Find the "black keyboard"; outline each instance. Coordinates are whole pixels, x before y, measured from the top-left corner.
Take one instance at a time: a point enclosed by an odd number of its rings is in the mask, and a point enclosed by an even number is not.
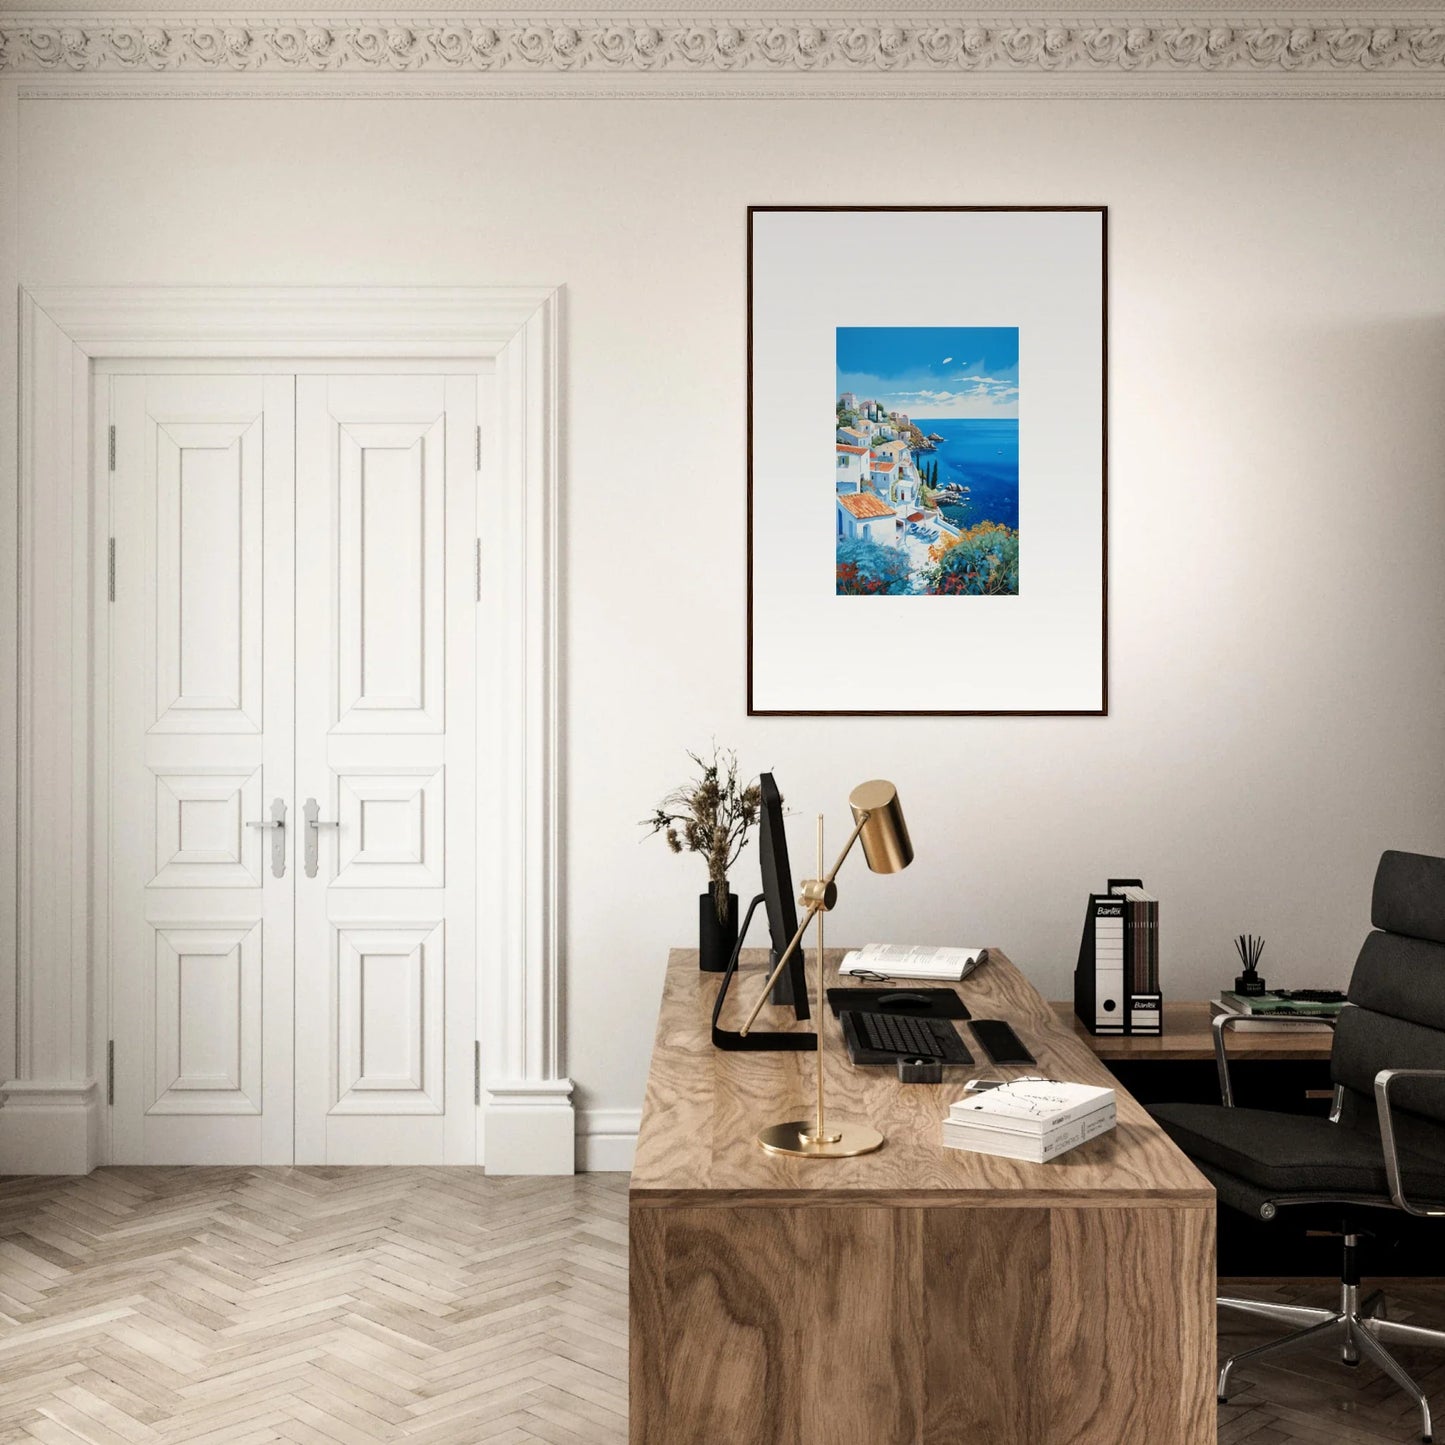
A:
[[[924,1018],[844,1010],[840,1017],[850,1054],[856,1063],[887,1063],[901,1057],[937,1060],[943,1063],[967,1065],[974,1062],[973,1057],[953,1024],[945,1019]]]

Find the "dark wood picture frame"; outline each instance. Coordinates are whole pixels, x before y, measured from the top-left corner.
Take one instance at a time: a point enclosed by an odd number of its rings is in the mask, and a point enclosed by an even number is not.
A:
[[[1108,475],[1108,279],[1108,205],[751,205],[747,207],[746,334],[746,441],[747,453],[746,548],[747,628],[746,684],[748,716],[801,717],[842,716],[864,717],[887,716],[1045,716],[1102,717],[1108,715],[1109,630],[1108,626],[1109,552]],[[754,589],[754,216],[777,212],[1022,213],[1098,213],[1101,226],[1101,453],[1100,457],[1101,655],[1100,707],[1089,709],[762,709],[755,706],[753,673]]]

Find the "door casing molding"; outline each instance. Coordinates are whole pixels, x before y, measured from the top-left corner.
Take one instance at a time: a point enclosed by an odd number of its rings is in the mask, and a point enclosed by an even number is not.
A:
[[[478,1154],[492,1173],[570,1173],[575,1151],[572,1087],[562,1064],[559,881],[558,549],[560,288],[218,288],[21,288],[18,486],[18,931],[14,1076],[0,1084],[0,1172],[74,1173],[105,1161],[102,1122],[109,1009],[106,939],[106,701],[94,661],[107,656],[107,427],[95,404],[92,362],[124,359],[491,359],[496,369],[502,422],[486,477],[499,494],[483,536],[482,593],[495,623],[480,648],[479,807],[478,1027],[484,1096],[478,1112]]]

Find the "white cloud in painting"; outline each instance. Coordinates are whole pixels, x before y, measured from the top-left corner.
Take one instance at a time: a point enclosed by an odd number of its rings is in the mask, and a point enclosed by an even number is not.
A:
[[[838,368],[837,391],[875,400],[887,410],[902,410],[917,418],[1017,419],[1019,412],[1019,369],[1007,346],[995,346],[993,356],[954,349],[940,361],[911,365],[899,355],[897,341],[885,328],[875,354],[881,365]],[[855,336],[854,354],[873,360],[866,344],[859,345]],[[858,336],[866,341],[868,328],[858,328]]]
[[[924,387],[910,390],[891,390],[888,394],[888,406],[926,418],[970,418],[999,419],[1018,416],[1019,384],[1009,378],[962,377],[954,387],[945,389]]]

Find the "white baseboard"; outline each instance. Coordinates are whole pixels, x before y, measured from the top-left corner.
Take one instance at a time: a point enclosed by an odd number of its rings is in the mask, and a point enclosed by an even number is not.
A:
[[[95,1080],[51,1082],[14,1079],[0,1086],[0,1175],[68,1175],[89,1173],[98,1164],[101,1114],[99,1086]]]
[[[636,1109],[624,1110],[598,1109],[579,1112],[576,1145],[577,1169],[583,1172],[631,1172],[640,1124],[641,1111]]]
[[[571,1102],[572,1082],[566,1079],[527,1083],[487,1085],[488,1097],[483,1124],[485,1144],[485,1169],[490,1175],[564,1175],[576,1172],[575,1110]]]

